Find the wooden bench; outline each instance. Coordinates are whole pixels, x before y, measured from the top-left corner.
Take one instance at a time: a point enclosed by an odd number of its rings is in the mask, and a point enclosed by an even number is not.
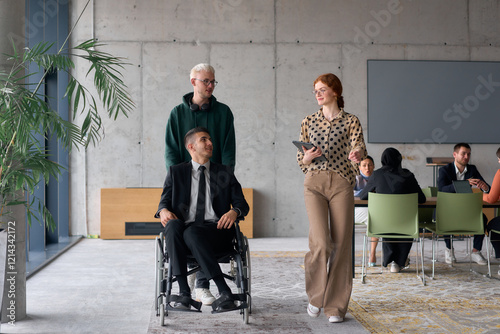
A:
[[[157,209],[163,188],[101,188],[101,222],[100,226],[101,232],[100,237],[103,239],[154,239],[159,233],[163,229],[159,220],[153,217]],[[240,224],[241,231],[248,238],[253,238],[253,188],[243,188],[244,196],[250,207],[249,213]]]

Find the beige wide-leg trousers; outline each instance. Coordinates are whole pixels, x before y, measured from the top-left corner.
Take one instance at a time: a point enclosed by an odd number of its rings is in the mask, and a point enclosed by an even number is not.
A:
[[[326,316],[339,316],[344,317],[347,311],[352,288],[352,242],[354,206],[353,188],[348,181],[335,172],[329,171],[313,171],[306,174],[304,184],[304,190],[305,204],[309,220],[309,251],[305,257],[305,279],[306,291],[310,302],[314,307],[323,308]]]

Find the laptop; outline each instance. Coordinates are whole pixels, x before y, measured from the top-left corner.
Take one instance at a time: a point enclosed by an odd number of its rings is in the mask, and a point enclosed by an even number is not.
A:
[[[468,180],[454,180],[453,183],[455,190],[456,193],[471,193],[473,192]]]

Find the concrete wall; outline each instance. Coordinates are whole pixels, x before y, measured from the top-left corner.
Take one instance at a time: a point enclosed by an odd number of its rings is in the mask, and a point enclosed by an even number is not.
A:
[[[116,122],[106,121],[106,135],[98,147],[72,153],[72,234],[100,234],[100,187],[161,187],[166,172],[163,159],[165,126],[170,110],[181,101],[181,96],[190,91],[189,71],[196,63],[209,62],[216,68],[216,78],[219,82],[214,94],[219,100],[229,105],[234,112],[237,140],[237,156],[236,175],[244,187],[255,188],[255,237],[307,236],[308,223],[303,204],[303,175],[295,161],[296,150],[290,141],[298,138],[301,119],[319,109],[311,92],[313,80],[320,74],[330,72],[337,74],[344,84],[345,110],[359,117],[367,134],[367,59],[452,60],[496,61],[500,59],[500,2],[492,0],[400,0],[345,1],[337,0],[218,0],[212,1],[190,0],[163,1],[159,0],[100,0],[90,4],[76,29],[73,43],[94,37],[107,44],[105,50],[126,57],[131,64],[123,73],[138,107],[128,118],[122,117]],[[405,155],[403,165],[413,171],[422,187],[432,184],[432,168],[425,166],[425,156],[452,156],[452,145],[424,144],[393,145]],[[491,181],[498,166],[495,154],[498,145],[473,145],[472,159],[487,180]],[[376,161],[376,168],[380,167],[380,154],[388,145],[366,143],[369,151]],[[72,1],[73,22],[87,1]],[[387,132],[395,125],[388,120]]]

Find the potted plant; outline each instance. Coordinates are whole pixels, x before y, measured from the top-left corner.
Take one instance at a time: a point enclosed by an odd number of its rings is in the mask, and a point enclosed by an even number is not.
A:
[[[100,50],[104,46],[95,40],[88,40],[74,47],[67,47],[68,36],[65,43],[57,52],[53,52],[53,45],[48,43],[40,43],[30,48],[17,50],[13,41],[13,52],[8,58],[10,66],[4,71],[0,71],[0,222],[7,223],[13,219],[12,212],[19,211],[19,207],[25,208],[27,220],[31,225],[35,212],[41,213],[41,223],[54,227],[54,223],[50,213],[40,201],[35,200],[33,195],[36,188],[43,182],[47,183],[51,177],[57,177],[63,170],[62,166],[53,161],[38,138],[55,138],[62,143],[68,151],[77,146],[85,147],[96,144],[100,140],[103,129],[100,111],[115,119],[121,114],[126,116],[134,108],[134,104],[127,91],[121,72],[127,64],[123,58],[113,56]],[[52,109],[49,101],[53,98],[40,91],[46,76],[57,71],[63,71],[68,73],[69,80],[64,97],[69,101],[72,120],[65,120]],[[83,58],[88,64],[88,74],[93,80],[93,88],[97,94],[93,93],[72,75],[75,58]],[[35,74],[41,78],[32,83]],[[0,280],[0,286],[4,287],[3,276]],[[24,235],[15,238],[24,241]],[[25,245],[16,245],[17,250]],[[84,119],[80,124],[76,119]],[[33,73],[33,67],[39,70]],[[15,297],[25,298],[25,295]]]
[[[8,215],[12,206],[23,205],[27,208],[27,216],[30,223],[33,216],[33,210],[41,211],[44,222],[51,226],[52,222],[50,214],[44,207],[33,207],[34,201],[26,198],[25,194],[32,194],[39,181],[48,182],[50,176],[57,177],[63,167],[52,161],[45,150],[36,139],[37,135],[44,137],[55,136],[69,151],[74,145],[86,147],[99,141],[102,129],[102,123],[96,99],[87,88],[71,75],[71,70],[75,67],[71,57],[80,57],[88,61],[89,67],[88,75],[93,75],[95,88],[109,117],[117,118],[119,114],[127,115],[132,109],[134,105],[126,90],[120,71],[126,64],[123,59],[98,50],[102,45],[94,40],[88,40],[71,49],[61,49],[55,55],[49,52],[52,46],[48,43],[40,43],[29,49],[24,49],[22,53],[16,51],[10,57],[12,64],[11,71],[0,74],[0,216]],[[73,120],[79,113],[84,115],[82,124],[64,120],[50,107],[48,101],[51,97],[39,93],[39,89],[43,83],[45,76],[54,71],[66,71],[69,75],[69,82],[65,95],[71,99]],[[36,85],[26,84],[27,79],[34,73],[25,74],[26,68],[34,62],[44,74]]]

